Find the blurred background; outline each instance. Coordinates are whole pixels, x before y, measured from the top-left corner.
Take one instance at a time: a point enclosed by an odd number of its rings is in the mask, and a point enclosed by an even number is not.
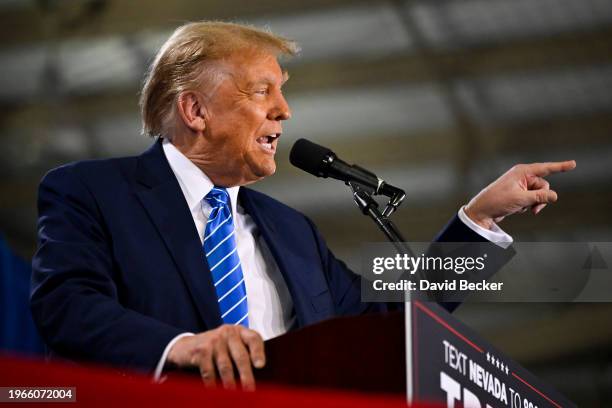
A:
[[[504,221],[501,226],[518,241],[612,241],[612,0],[465,0],[415,1],[281,0],[254,1],[136,0],[0,0],[0,171],[0,232],[10,250],[11,262],[29,262],[36,245],[36,188],[42,176],[50,169],[68,161],[138,154],[153,142],[139,133],[138,91],[143,75],[155,52],[176,26],[190,20],[221,19],[260,25],[300,42],[303,53],[285,64],[291,75],[284,92],[294,112],[280,141],[277,174],[254,186],[313,217],[337,256],[357,268],[361,243],[384,239],[374,225],[357,210],[346,187],[338,182],[313,178],[288,165],[288,152],[294,140],[303,136],[331,148],[343,159],[360,164],[407,191],[407,199],[393,218],[409,241],[430,240],[452,215],[475,193],[517,162],[577,159],[578,169],[550,180],[561,200],[536,217],[525,214]],[[606,304],[466,304],[455,314],[505,352],[584,407],[609,407],[612,403],[612,305]],[[4,302],[5,313],[16,313]],[[0,281],[8,289],[7,277]]]

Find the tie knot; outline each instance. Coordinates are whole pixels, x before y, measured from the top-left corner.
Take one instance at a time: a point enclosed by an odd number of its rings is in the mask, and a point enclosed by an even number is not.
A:
[[[220,204],[224,206],[230,207],[229,203],[230,201],[229,194],[225,188],[221,187],[213,187],[208,194],[204,197],[210,206],[214,208],[219,206]]]
[[[219,187],[213,187],[210,192],[206,196],[205,198],[212,208],[217,207],[220,205],[229,206],[230,199],[229,194],[225,188]]]

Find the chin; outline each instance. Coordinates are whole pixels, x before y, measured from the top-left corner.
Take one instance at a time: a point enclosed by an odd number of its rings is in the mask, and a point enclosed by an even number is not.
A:
[[[276,166],[274,162],[272,165],[266,166],[260,169],[262,170],[257,175],[261,178],[272,176],[276,171]]]
[[[271,165],[251,166],[249,170],[250,170],[248,176],[243,177],[244,182],[240,185],[245,185],[254,183],[261,180],[274,174],[276,170],[276,164],[272,163]]]

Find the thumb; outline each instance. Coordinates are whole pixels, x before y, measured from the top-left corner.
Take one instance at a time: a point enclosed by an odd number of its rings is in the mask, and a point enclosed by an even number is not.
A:
[[[540,189],[538,190],[531,190],[527,192],[529,203],[528,205],[540,204],[553,203],[557,201],[558,197],[557,193],[554,190]]]

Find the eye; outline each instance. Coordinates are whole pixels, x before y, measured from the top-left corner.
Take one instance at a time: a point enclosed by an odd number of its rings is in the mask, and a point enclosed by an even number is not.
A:
[[[259,89],[254,92],[257,94],[263,95],[267,95],[269,94],[269,90],[266,88],[261,88],[263,89]]]

